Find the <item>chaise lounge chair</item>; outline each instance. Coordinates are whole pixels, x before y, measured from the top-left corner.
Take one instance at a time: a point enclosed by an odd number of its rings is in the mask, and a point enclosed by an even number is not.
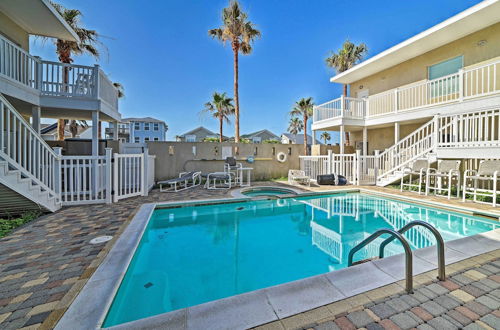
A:
[[[463,193],[463,201],[465,201],[467,195],[472,195],[474,202],[485,203],[477,200],[477,196],[490,197],[492,198],[491,206],[496,207],[496,200],[498,192],[497,186],[498,182],[498,176],[500,173],[500,160],[482,160],[477,171],[473,170],[466,170],[464,174]],[[480,187],[477,186],[480,181],[481,183]]]
[[[288,175],[288,183],[291,184],[307,184],[309,187],[311,181],[310,177],[305,174],[305,171],[301,170],[289,170]]]
[[[439,160],[438,163],[437,169],[429,168],[426,172],[426,180],[425,195],[427,196],[430,190],[434,190],[435,194],[438,191],[447,193],[447,198],[450,199],[451,197],[451,191],[454,184],[456,185],[457,192],[456,193],[458,199],[460,192],[460,178],[461,176],[459,171],[461,162],[460,160]],[[446,187],[443,188],[443,180],[447,180]]]
[[[401,188],[400,186],[401,193],[404,189],[404,187],[408,187],[408,190],[411,191],[411,188],[418,188],[418,194],[422,193],[421,192],[422,184],[424,181],[424,177],[426,172],[429,168],[429,163],[427,159],[418,159],[413,162],[412,167],[407,167],[403,169],[402,173],[401,182]],[[415,174],[419,176],[418,184],[414,184],[412,179]],[[404,183],[404,179],[406,175],[409,175],[409,179],[408,183]]]
[[[193,171],[194,172],[184,172],[180,173],[178,178],[171,179],[169,180],[159,181],[160,189],[161,192],[176,192],[195,187],[201,184],[201,172],[197,172]],[[163,184],[169,187],[167,189],[163,189]]]

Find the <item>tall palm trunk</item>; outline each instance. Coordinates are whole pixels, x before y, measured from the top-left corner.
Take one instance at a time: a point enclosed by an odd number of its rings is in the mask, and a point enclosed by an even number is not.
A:
[[[63,141],[65,138],[65,132],[66,120],[64,119],[58,119],[57,124],[57,137],[59,141]],[[64,65],[63,70],[63,91],[68,93],[69,89],[69,67]],[[61,55],[60,54],[59,58],[62,63],[71,63],[70,56],[69,52]]]
[[[307,147],[307,119],[308,119],[306,115],[303,116],[304,126],[304,155],[308,156]]]
[[[239,109],[238,76],[238,65],[239,57],[238,59],[239,46],[237,43],[233,43],[232,48],[233,48],[234,58],[234,89],[235,111],[235,142],[238,143],[240,142],[240,135],[239,114]]]
[[[220,133],[219,142],[222,143],[223,141],[223,137],[222,139],[223,133],[223,117],[220,116],[219,119],[219,135]]]
[[[350,143],[350,137],[349,132],[345,132],[345,145],[349,145]],[[344,97],[347,97],[347,89],[348,85],[346,84],[344,84],[343,87],[343,93]],[[347,103],[345,100],[344,109],[347,104]]]

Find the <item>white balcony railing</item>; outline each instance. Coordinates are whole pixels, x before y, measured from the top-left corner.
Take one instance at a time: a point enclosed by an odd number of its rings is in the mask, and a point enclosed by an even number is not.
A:
[[[431,80],[424,81],[410,86],[393,89],[361,99],[342,97],[314,107],[314,121],[339,118],[369,118],[390,115],[396,113],[437,105],[450,103],[500,93],[500,60],[480,66],[462,70],[457,73]]]
[[[68,98],[75,97],[82,98],[99,99],[104,101],[117,111],[118,107],[118,92],[112,83],[104,73],[98,66],[90,66],[78,65],[47,61],[31,55],[21,48],[4,37],[0,35],[0,77],[3,77],[22,85],[40,91],[40,95],[62,97]]]

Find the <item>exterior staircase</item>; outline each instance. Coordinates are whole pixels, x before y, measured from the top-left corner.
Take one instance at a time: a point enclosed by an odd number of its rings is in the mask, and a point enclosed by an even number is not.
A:
[[[426,123],[409,135],[394,145],[379,154],[379,173],[376,184],[379,186],[386,186],[400,179],[403,175],[404,168],[412,166],[413,162],[419,159],[427,159],[431,164],[437,160],[435,152],[436,144],[439,132],[437,129],[437,119],[435,118]]]
[[[61,207],[60,198],[60,176],[57,171],[60,171],[60,157],[53,150],[25,120],[7,100],[0,93],[0,215],[18,214],[28,210],[55,211]]]

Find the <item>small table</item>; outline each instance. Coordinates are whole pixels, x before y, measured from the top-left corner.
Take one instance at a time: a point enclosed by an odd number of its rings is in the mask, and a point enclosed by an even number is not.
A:
[[[211,190],[216,189],[230,189],[232,186],[232,177],[233,173],[225,172],[216,172],[212,173],[209,173],[206,180],[205,187],[206,188]],[[221,185],[217,185],[217,180],[220,184]]]
[[[241,167],[243,168],[238,168],[239,186],[244,187],[251,186],[251,173],[253,169],[254,168],[246,167]],[[245,170],[247,173],[247,177],[246,184],[243,179]]]

